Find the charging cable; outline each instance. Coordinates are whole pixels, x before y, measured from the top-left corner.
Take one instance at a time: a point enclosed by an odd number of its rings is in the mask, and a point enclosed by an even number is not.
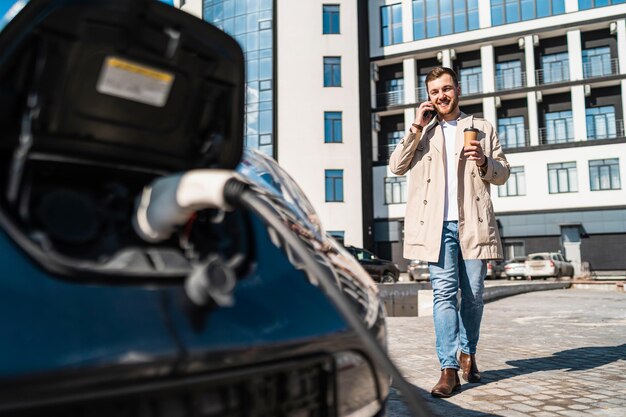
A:
[[[414,416],[431,416],[432,414],[417,393],[405,379],[360,318],[337,285],[317,261],[314,254],[297,235],[293,233],[269,202],[260,197],[232,171],[208,170],[196,170],[183,174],[166,177],[156,180],[151,187],[147,187],[142,194],[133,223],[139,235],[152,243],[170,238],[177,226],[183,225],[197,210],[211,208],[230,210],[239,206],[249,210],[255,214],[281,237],[286,245],[285,250],[290,250],[304,263],[305,267],[317,280],[322,290],[336,308],[342,317],[362,341],[371,358],[385,371],[390,375],[395,385],[403,395],[407,405]],[[196,294],[189,297],[193,300],[198,298]]]

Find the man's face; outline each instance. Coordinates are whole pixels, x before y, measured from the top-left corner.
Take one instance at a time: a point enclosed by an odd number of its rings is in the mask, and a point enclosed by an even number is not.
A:
[[[445,74],[440,77],[429,82],[427,87],[430,100],[434,105],[439,114],[442,116],[453,114],[457,111],[458,107],[460,91],[460,87],[455,87],[454,82],[451,76],[447,74]]]

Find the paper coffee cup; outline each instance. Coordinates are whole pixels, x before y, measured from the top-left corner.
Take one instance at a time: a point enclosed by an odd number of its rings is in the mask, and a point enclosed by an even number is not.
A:
[[[475,128],[471,127],[464,129],[464,147],[466,147],[471,146],[471,145],[470,141],[475,140],[477,140],[479,130]]]

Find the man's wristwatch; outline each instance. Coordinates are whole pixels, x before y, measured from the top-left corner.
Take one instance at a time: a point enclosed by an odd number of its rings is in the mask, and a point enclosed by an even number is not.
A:
[[[421,131],[423,130],[423,126],[420,125],[415,123],[412,123],[412,127],[414,127],[417,131]]]

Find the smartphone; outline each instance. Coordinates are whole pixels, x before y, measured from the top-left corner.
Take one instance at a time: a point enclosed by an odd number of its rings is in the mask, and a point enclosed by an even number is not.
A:
[[[425,116],[430,119],[431,119],[437,116],[437,114],[436,110],[432,110],[425,112]]]

